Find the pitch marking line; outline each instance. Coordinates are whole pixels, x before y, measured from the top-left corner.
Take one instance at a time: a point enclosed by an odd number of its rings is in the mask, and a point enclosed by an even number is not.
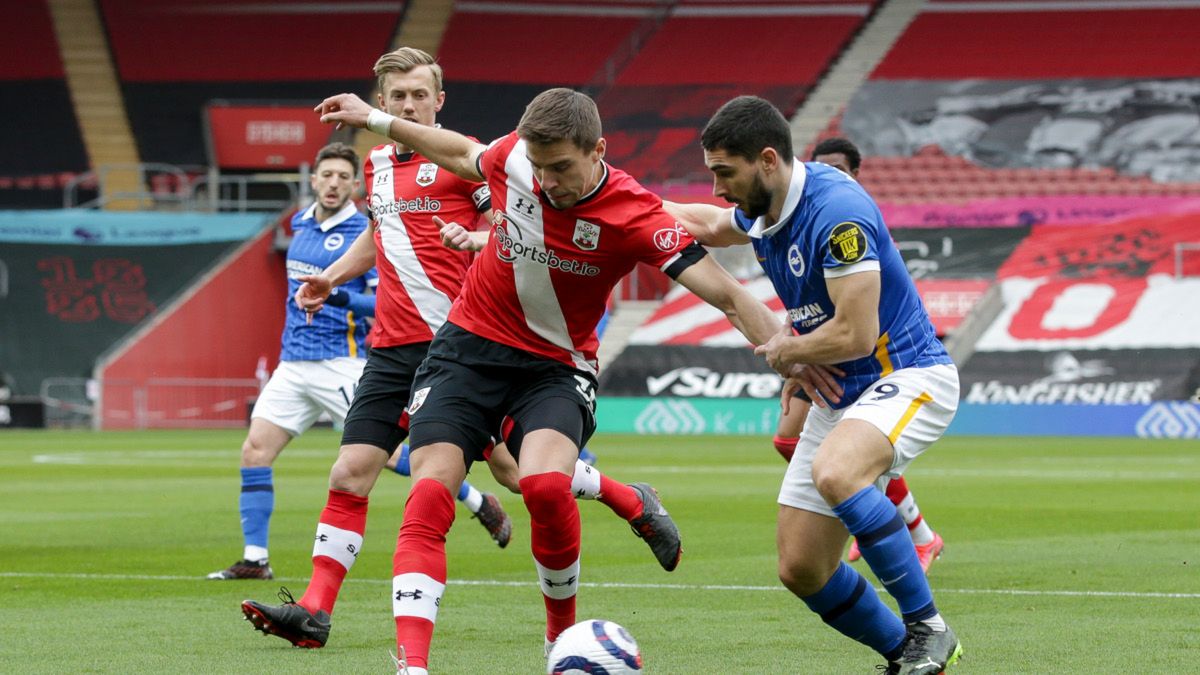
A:
[[[1075,597],[1192,599],[1200,599],[1200,593],[1132,592],[1107,591],[1037,590],[1005,589],[958,589],[936,588],[937,593],[985,595]],[[608,582],[583,582],[578,586],[586,588],[634,589],[700,591],[740,591],[775,592],[786,590],[781,586],[690,584],[667,584]],[[212,582],[199,576],[114,574],[9,572],[0,572],[0,578],[63,579],[131,581],[195,581]],[[536,585],[536,581],[466,580],[449,580],[447,585],[497,587],[527,587]],[[390,585],[392,580],[370,579],[347,579],[344,583]],[[289,583],[305,583],[309,578],[287,577],[274,580]]]

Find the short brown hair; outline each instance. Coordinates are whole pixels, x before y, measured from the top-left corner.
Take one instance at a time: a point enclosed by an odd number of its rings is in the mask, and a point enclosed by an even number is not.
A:
[[[353,168],[354,176],[357,177],[359,169],[359,158],[355,150],[350,146],[340,142],[334,142],[325,146],[318,152],[314,166],[314,170],[319,166],[322,161],[329,159],[341,159],[350,163]]]
[[[430,54],[422,50],[410,47],[402,47],[391,52],[383,54],[376,62],[374,66],[374,72],[377,77],[379,90],[383,93],[385,76],[389,73],[396,72],[407,73],[420,66],[428,66],[433,76],[435,93],[436,94],[442,91],[443,72],[441,67]]]
[[[564,88],[556,88],[542,92],[528,104],[517,128],[518,136],[527,142],[548,144],[563,140],[569,140],[580,149],[587,151],[594,149],[602,134],[601,120],[595,103],[587,94]]]

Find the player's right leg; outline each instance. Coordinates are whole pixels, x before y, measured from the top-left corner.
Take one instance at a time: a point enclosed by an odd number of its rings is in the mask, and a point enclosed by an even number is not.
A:
[[[409,674],[424,675],[428,666],[428,657],[439,606],[447,582],[445,538],[453,523],[455,512],[453,495],[465,477],[467,468],[463,450],[454,442],[437,441],[417,447],[412,455],[413,486],[406,502],[393,560],[393,578],[392,599],[397,641],[397,654],[403,654]],[[435,433],[431,438],[445,438],[442,434]],[[418,436],[414,440],[421,441],[426,437]]]
[[[512,522],[496,495],[485,493],[476,488],[468,481],[464,480],[456,496],[458,500],[472,513],[472,518],[477,519],[500,548],[507,546],[511,538]],[[387,468],[400,475],[411,476],[410,445],[406,443],[388,460]],[[515,462],[512,468],[515,482]]]
[[[242,559],[226,568],[207,575],[208,579],[222,580],[239,579],[271,579],[273,574],[269,564],[268,533],[274,502],[273,463],[291,439],[307,430],[320,414],[321,408],[309,394],[313,367],[320,362],[298,361],[282,361],[260,394],[252,412],[250,428],[241,450],[239,509],[244,546]]]
[[[368,505],[368,496],[387,458],[387,453],[380,447],[363,444],[343,445],[331,471],[327,503],[321,513],[314,540],[311,577],[300,601],[293,601],[288,590],[283,605],[273,606],[249,600],[242,602],[243,615],[261,632],[283,638],[299,647],[316,648],[325,646],[331,625],[331,617],[340,589],[362,548]]]

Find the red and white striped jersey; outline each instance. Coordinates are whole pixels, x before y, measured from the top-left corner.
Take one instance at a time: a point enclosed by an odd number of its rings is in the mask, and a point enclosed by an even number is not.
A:
[[[480,158],[480,168],[491,188],[493,217],[489,242],[470,269],[463,289],[450,314],[449,321],[481,337],[559,361],[595,375],[597,371],[595,327],[601,318],[613,287],[641,261],[665,270],[693,240],[662,207],[662,201],[626,173],[605,165],[606,173],[595,190],[569,209],[555,209],[543,196],[526,155],[525,144],[515,132],[492,143]]]
[[[488,210],[490,202],[487,184],[466,181],[415,153],[397,155],[394,144],[386,144],[373,148],[364,166],[364,179],[368,188],[368,209],[375,223],[376,265],[379,277],[375,324],[371,336],[372,347],[386,347],[429,341],[446,320],[452,303],[461,289],[472,254],[452,250],[441,245],[440,228],[431,220],[435,214],[447,222],[456,222],[471,230],[480,211]]]

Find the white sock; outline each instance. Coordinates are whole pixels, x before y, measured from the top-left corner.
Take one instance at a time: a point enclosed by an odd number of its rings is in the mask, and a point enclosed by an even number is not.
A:
[[[910,533],[915,545],[925,545],[933,542],[934,533],[923,518],[918,525],[910,529]]]
[[[930,618],[924,620],[920,622],[925,624],[931,628],[935,632],[946,632],[946,623],[939,613]]]
[[[572,478],[571,487],[572,492],[577,499],[595,500],[600,495],[601,474],[596,468],[586,464],[581,460],[577,460]]]
[[[462,500],[465,506],[473,513],[478,513],[483,503],[483,496],[481,492],[472,485],[468,485],[468,494]]]
[[[263,562],[268,560],[268,548],[250,545],[244,546],[244,559],[250,561]]]

